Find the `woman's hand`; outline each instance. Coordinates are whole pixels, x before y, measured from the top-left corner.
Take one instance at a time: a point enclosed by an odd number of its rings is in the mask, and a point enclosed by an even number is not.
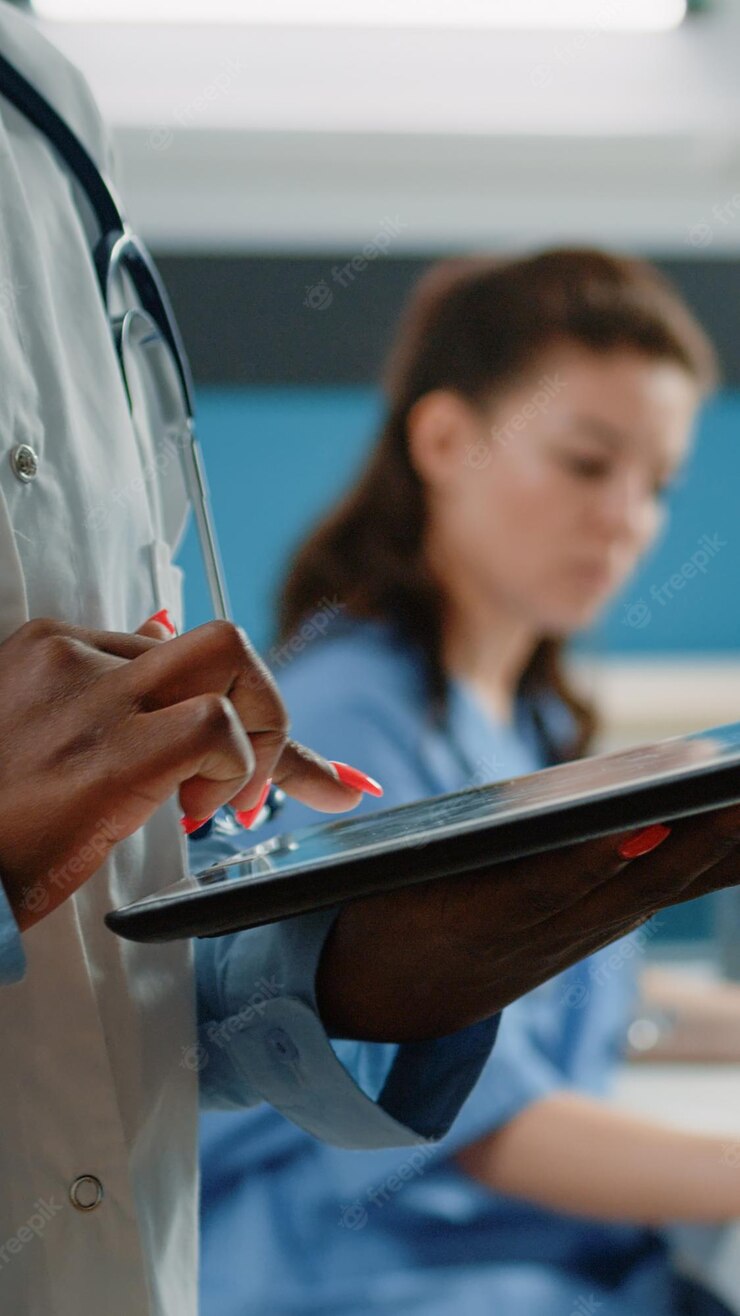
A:
[[[165,643],[147,623],[147,636],[88,631],[46,619],[29,622],[0,646],[0,876],[21,929],[26,929],[57,907],[99,869],[113,845],[138,829],[175,792],[187,815],[203,819],[227,802],[246,810],[254,806],[268,777],[309,806],[328,811],[351,809],[361,798],[360,791],[341,784],[332,765],[288,738],[287,716],[274,682],[241,630],[227,622],[213,622]]]
[[[661,1228],[673,1223],[718,1224],[740,1218],[740,1178],[732,1144],[720,1137],[681,1131],[622,1110],[614,1105],[568,1089],[557,1091],[529,1105],[500,1128],[464,1148],[456,1158],[461,1169],[492,1191],[520,1198],[548,1210],[592,1219]]]

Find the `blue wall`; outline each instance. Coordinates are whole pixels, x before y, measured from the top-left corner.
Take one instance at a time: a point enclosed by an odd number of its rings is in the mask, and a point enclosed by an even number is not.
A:
[[[199,397],[199,427],[235,618],[245,627],[256,645],[264,650],[272,638],[272,599],[286,559],[307,528],[346,485],[361,464],[380,412],[380,402],[372,390],[356,387],[304,389],[205,390]],[[210,614],[192,526],[180,557],[190,582],[185,599],[189,626],[197,625]]]
[[[200,395],[200,429],[235,616],[262,650],[271,642],[271,608],[275,587],[290,551],[321,512],[352,479],[372,441],[381,411],[380,397],[372,390],[361,387],[205,390]],[[620,654],[733,653],[740,647],[738,583],[740,579],[740,392],[724,394],[706,406],[700,425],[697,444],[680,484],[670,498],[671,520],[665,535],[595,628],[579,640],[579,647]],[[187,614],[190,627],[208,618],[209,608],[192,527],[180,556],[188,577]],[[670,586],[670,578],[703,549],[705,535],[713,546],[695,576],[688,574],[680,591]]]

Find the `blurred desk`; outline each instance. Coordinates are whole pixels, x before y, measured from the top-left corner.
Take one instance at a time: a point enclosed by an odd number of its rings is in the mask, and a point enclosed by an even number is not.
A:
[[[679,1128],[711,1134],[727,1139],[726,1155],[731,1158],[740,1178],[740,1065],[706,1066],[680,1065],[654,1065],[642,1063],[623,1067],[617,1087],[617,1100],[622,1107],[636,1113],[655,1118]],[[697,1277],[740,1316],[740,1223],[720,1228],[680,1226],[671,1231],[682,1267]]]
[[[617,1099],[622,1106],[634,1112],[664,1120],[679,1128],[726,1137],[730,1143],[737,1143],[740,1161],[740,1065],[720,1065],[652,1064],[641,1062],[624,1066],[617,1087]]]

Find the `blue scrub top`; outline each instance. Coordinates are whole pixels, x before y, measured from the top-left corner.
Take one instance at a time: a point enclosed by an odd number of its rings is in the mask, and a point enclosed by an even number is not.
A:
[[[559,976],[506,1010],[494,1051],[451,1131],[438,1146],[368,1153],[339,1151],[314,1141],[271,1110],[207,1115],[202,1119],[202,1316],[306,1316],[311,1313],[459,1316],[584,1316],[598,1302],[599,1316],[667,1316],[677,1311],[663,1244],[657,1234],[640,1228],[613,1226],[565,1217],[491,1192],[461,1172],[451,1158],[456,1150],[504,1124],[533,1102],[564,1088],[599,1095],[608,1092],[635,999],[636,944],[625,940]],[[328,758],[349,762],[379,779],[386,791],[382,800],[365,797],[358,813],[544,768],[556,760],[573,732],[572,714],[555,696],[519,699],[512,726],[497,723],[464,682],[452,682],[446,730],[430,716],[422,661],[388,624],[353,622],[327,638],[309,640],[298,654],[284,650],[276,674],[293,720],[293,734]],[[314,812],[292,801],[261,837],[319,820]]]

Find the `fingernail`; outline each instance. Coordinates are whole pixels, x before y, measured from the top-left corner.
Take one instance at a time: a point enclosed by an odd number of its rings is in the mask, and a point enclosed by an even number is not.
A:
[[[662,824],[655,824],[639,832],[623,841],[618,847],[618,855],[627,860],[640,857],[652,851],[670,835],[671,828]]]
[[[382,797],[384,793],[382,786],[375,780],[359,770],[349,765],[335,761],[330,761],[342,783],[362,792],[378,797]]]
[[[178,636],[177,628],[173,622],[168,610],[166,608],[161,610],[147,620],[157,622],[164,626],[173,636]]]
[[[189,835],[203,827],[214,815],[213,813],[202,819],[194,819],[184,815],[181,819],[181,825],[186,835]]]
[[[267,799],[272,783],[272,779],[267,779],[257,802],[250,810],[241,810],[235,811],[235,816],[238,822],[246,829],[250,828],[263,808]]]

